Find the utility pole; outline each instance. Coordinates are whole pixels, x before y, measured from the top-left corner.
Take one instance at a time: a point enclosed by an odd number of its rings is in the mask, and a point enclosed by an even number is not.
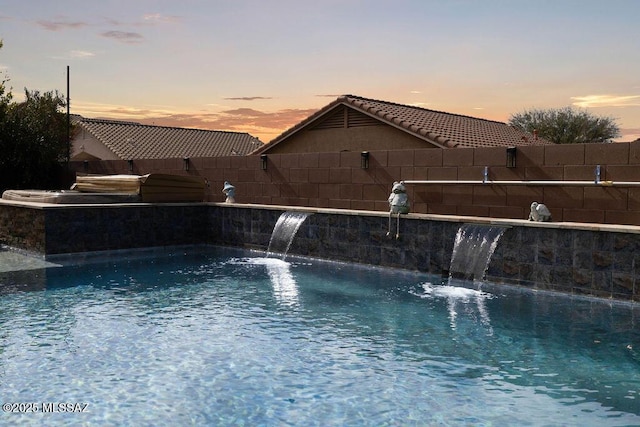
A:
[[[66,101],[67,111],[67,166],[69,166],[70,159],[71,153],[71,132],[70,109],[70,77],[69,72],[70,68],[67,64],[67,103]]]

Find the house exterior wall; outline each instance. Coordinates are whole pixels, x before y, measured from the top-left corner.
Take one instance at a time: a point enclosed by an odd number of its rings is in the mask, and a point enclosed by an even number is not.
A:
[[[77,156],[87,154],[98,158],[102,160],[120,160],[115,154],[88,132],[81,128],[80,130],[72,142],[72,147],[71,158],[73,159]]]
[[[482,180],[484,167],[488,167],[489,180],[595,180],[595,166],[600,164],[602,181],[640,181],[640,142],[612,144],[582,144],[517,147],[516,168],[506,168],[506,148],[495,148],[370,150],[369,167],[362,170],[360,152],[305,153],[295,154],[267,154],[267,170],[262,169],[260,156],[242,156],[211,158],[192,158],[187,172],[182,159],[148,160],[135,160],[130,171],[127,161],[86,162],[72,162],[71,167],[79,173],[133,173],[137,174],[160,173],[203,176],[211,183],[205,200],[213,202],[224,202],[224,195],[221,191],[225,180],[236,186],[236,199],[239,203],[382,211],[389,211],[387,200],[394,180]],[[640,225],[640,187],[472,185],[412,185],[407,185],[412,212],[417,213],[520,219],[527,219],[531,202],[546,203],[555,221]]]
[[[264,152],[268,154],[280,154],[326,152],[391,150],[400,149],[419,149],[429,145],[425,141],[385,124],[380,125],[327,129],[305,129],[290,137]]]

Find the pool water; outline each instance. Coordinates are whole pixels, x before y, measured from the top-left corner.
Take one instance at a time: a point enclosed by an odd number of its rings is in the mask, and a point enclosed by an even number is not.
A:
[[[0,413],[0,425],[135,425],[172,426],[199,425],[294,426],[477,425],[640,425],[640,308],[635,305],[522,290],[489,284],[445,283],[424,274],[299,258],[271,259],[259,253],[214,247],[187,247],[157,252],[141,251],[76,260],[67,258],[19,272],[12,268],[0,274],[0,402],[62,402],[88,405],[82,413]]]

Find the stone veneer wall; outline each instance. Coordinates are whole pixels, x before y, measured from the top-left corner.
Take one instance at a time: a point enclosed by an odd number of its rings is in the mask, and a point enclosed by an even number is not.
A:
[[[0,204],[0,244],[45,254],[46,253],[46,234],[45,229],[46,225],[45,214],[45,210],[26,208],[18,204]]]
[[[211,204],[144,204],[93,206],[26,206],[1,202],[0,207],[0,243],[45,254],[54,254],[188,244],[217,244],[266,250],[277,218],[288,209],[313,213],[301,226],[288,253],[298,255],[421,271],[439,275],[448,269],[456,233],[462,223],[475,223],[506,227],[488,268],[487,280],[532,288],[640,302],[640,227],[563,223],[531,223],[527,221],[416,214],[401,216],[400,240],[387,237],[388,215],[382,212],[296,208],[277,206]]]
[[[202,244],[209,243],[206,204],[168,204],[160,205],[142,204],[120,205],[78,205],[72,206],[33,204],[24,205],[1,203],[0,208],[0,243],[10,246],[48,255],[81,252],[189,244]]]
[[[400,240],[387,237],[388,215],[377,212],[305,209],[268,206],[264,207],[217,205],[209,212],[214,243],[267,249],[275,221],[286,209],[314,212],[301,226],[289,250],[290,254],[422,271],[438,275],[448,270],[456,234],[462,223],[474,223],[508,227],[501,238],[488,268],[487,280],[539,289],[625,300],[640,301],[640,227],[595,226],[588,224],[542,224],[519,220],[488,220],[482,218],[410,214],[401,218]]]

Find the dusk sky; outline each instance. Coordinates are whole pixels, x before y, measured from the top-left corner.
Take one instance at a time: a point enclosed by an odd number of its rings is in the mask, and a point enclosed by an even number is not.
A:
[[[44,91],[57,90],[66,96],[66,67],[70,66],[71,112],[91,118],[111,118],[160,125],[247,132],[266,143],[343,94],[349,94],[505,122],[514,114],[530,108],[560,108],[570,105],[616,119],[623,135],[616,141],[631,141],[640,137],[640,1],[636,0],[291,0],[99,0],[0,0],[0,37],[5,45],[0,51],[0,69],[18,102],[26,89]]]

